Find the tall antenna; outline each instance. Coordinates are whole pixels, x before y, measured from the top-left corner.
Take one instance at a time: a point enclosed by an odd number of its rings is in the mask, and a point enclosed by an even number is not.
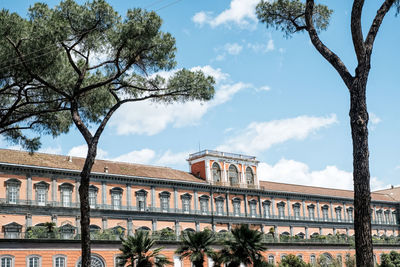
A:
[[[199,149],[199,153],[201,151],[200,140],[198,144]]]

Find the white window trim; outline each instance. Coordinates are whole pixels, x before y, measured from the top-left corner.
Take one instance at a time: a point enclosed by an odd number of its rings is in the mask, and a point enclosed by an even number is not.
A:
[[[56,254],[58,255],[54,255],[52,259],[53,265],[55,267],[56,265],[56,259],[59,258],[64,258],[64,264],[65,262],[64,266],[66,267],[68,266],[67,257],[66,255],[62,254]]]
[[[39,259],[38,262],[39,267],[43,266],[42,265],[42,258],[41,256],[36,254],[31,254],[33,255],[28,255],[26,258],[26,267],[30,267],[29,265],[29,261],[32,257],[33,258],[37,257]]]
[[[15,257],[12,255],[7,254],[5,255],[1,255],[0,258],[0,264],[1,264],[1,260],[4,258],[11,258],[11,267],[14,267],[15,265]],[[1,265],[0,266],[1,267]]]

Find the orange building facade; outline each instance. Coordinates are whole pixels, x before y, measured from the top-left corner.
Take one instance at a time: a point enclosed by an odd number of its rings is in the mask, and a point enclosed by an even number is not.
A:
[[[344,263],[346,258],[355,254],[352,246],[353,226],[353,191],[332,189],[259,181],[257,174],[258,161],[254,157],[208,150],[189,155],[189,173],[169,168],[100,160],[96,160],[92,173],[89,197],[91,209],[91,228],[93,243],[92,267],[117,266],[120,245],[119,234],[129,235],[139,230],[149,230],[157,240],[157,246],[164,246],[163,253],[177,266],[192,266],[186,261],[182,262],[174,252],[179,244],[179,237],[183,231],[198,231],[208,228],[221,236],[237,225],[245,223],[265,234],[265,241],[268,247],[265,257],[269,262],[278,263],[285,255],[294,254],[313,264],[322,253],[329,258],[337,258]],[[79,174],[84,162],[82,158],[37,153],[30,155],[24,151],[0,150],[0,224],[1,228],[0,249],[0,267],[24,266],[29,267],[49,266],[62,267],[75,267],[80,265],[80,218],[78,189],[79,185]],[[372,223],[375,259],[379,264],[381,254],[400,249],[398,215],[400,190],[394,188],[372,193]],[[50,236],[45,230],[50,221],[56,227]],[[211,260],[207,260],[207,266],[212,266]]]

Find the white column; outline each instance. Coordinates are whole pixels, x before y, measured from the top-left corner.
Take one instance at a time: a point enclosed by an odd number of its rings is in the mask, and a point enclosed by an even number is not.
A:
[[[226,183],[227,185],[228,181],[228,174],[226,168],[225,162],[222,162],[221,165],[223,167],[222,174],[222,179],[223,183]]]
[[[80,203],[80,198],[79,191],[80,183],[79,178],[77,178],[75,184],[76,184],[75,191],[75,201],[76,203]]]
[[[106,183],[104,182],[102,182],[102,193],[101,191],[102,195],[102,204],[105,205],[107,204],[107,200],[106,195],[107,194],[106,191]],[[104,206],[103,208],[105,208]]]
[[[127,209],[130,210],[132,206],[132,194],[131,185],[129,184],[127,184]]]
[[[212,177],[210,167],[210,163],[209,159],[206,159],[205,162],[205,167],[206,181],[210,182],[212,181]]]
[[[56,178],[52,178],[51,187],[52,185],[52,197],[53,205],[56,205],[57,199],[57,183]]]
[[[29,204],[32,200],[32,179],[30,175],[27,175],[27,198]]]

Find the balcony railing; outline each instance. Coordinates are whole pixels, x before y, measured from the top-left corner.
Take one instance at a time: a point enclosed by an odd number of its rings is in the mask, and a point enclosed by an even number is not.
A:
[[[189,155],[189,158],[200,157],[205,155],[209,155],[223,157],[227,157],[241,159],[251,160],[255,160],[257,158],[254,156],[249,156],[240,154],[223,152],[212,150],[202,150],[204,151],[197,152]]]
[[[354,236],[338,235],[319,236],[312,238],[304,238],[297,236],[285,236],[275,237],[271,234],[263,234],[262,239],[263,243],[270,244],[276,243],[295,244],[333,244],[354,245]],[[52,233],[38,232],[32,233],[32,231],[16,233],[0,233],[0,239],[12,239],[35,240],[80,240],[80,234],[62,233],[56,230]],[[96,240],[111,241],[119,241],[127,236],[126,233],[118,233],[108,230],[103,231],[99,230],[91,233],[91,240],[98,241]],[[151,238],[156,241],[162,242],[179,241],[181,240],[181,235],[177,235],[172,231],[168,232],[158,231],[151,234]],[[389,237],[383,236],[381,237],[373,237],[373,244],[380,245],[395,245],[400,246],[400,237],[391,236]],[[230,232],[215,233],[215,237],[217,241],[226,240],[232,240],[233,238]]]
[[[159,207],[145,207],[143,210],[136,206],[128,206],[126,205],[116,206],[108,204],[98,204],[91,206],[91,210],[99,210],[103,209],[108,210],[113,210],[143,212],[172,213],[186,214],[193,215],[215,216],[238,217],[254,218],[270,220],[295,221],[308,221],[322,223],[353,223],[353,220],[345,219],[313,217],[295,216],[287,216],[271,215],[267,216],[258,213],[254,214],[250,213],[250,210],[247,214],[242,212],[236,213],[233,211],[226,212],[225,208],[223,212],[214,211],[213,214],[210,210],[206,211],[190,209],[189,211],[183,209],[173,208],[163,209]],[[8,203],[6,199],[0,197],[0,204],[17,205],[24,205],[40,207],[55,207],[78,208],[80,207],[80,203],[76,202],[67,203],[52,201],[48,201],[42,204],[34,200],[19,200],[15,203]],[[388,222],[384,221],[372,220],[372,224],[379,225],[397,225],[397,222],[392,220]]]

